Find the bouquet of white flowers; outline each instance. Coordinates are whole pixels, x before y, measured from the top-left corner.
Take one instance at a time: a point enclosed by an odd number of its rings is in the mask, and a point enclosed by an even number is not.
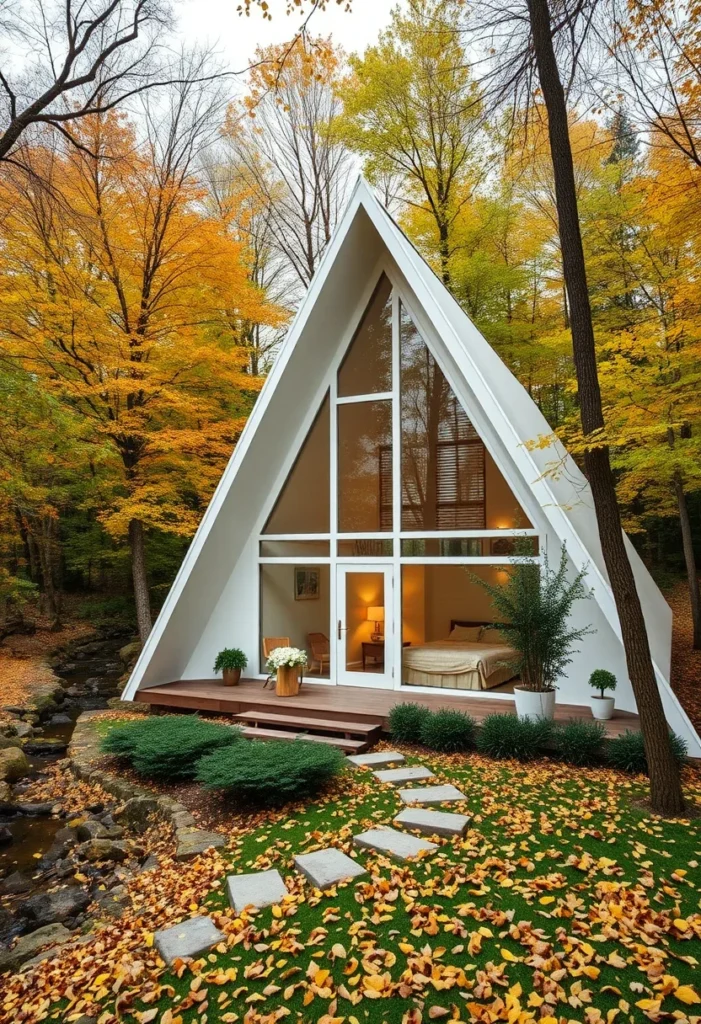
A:
[[[267,661],[267,669],[272,672],[282,667],[290,667],[306,665],[308,659],[306,651],[293,647],[282,646],[274,649],[270,654]]]

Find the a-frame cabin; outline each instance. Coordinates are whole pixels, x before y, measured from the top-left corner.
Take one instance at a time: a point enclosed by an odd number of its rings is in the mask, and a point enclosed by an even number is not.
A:
[[[310,662],[299,708],[384,720],[391,703],[408,699],[469,710],[510,710],[514,680],[501,655],[476,654],[475,645],[499,642],[483,629],[493,616],[488,597],[473,576],[497,581],[518,540],[538,559],[545,550],[555,563],[564,543],[573,568],[587,565],[591,599],[575,605],[575,621],[595,627],[558,686],[558,717],[589,716],[589,676],[594,667],[607,668],[617,675],[616,716],[608,725],[611,735],[636,725],[636,705],[628,677],[615,606],[603,563],[590,491],[576,464],[560,445],[534,449],[526,444],[551,431],[538,408],[360,178],[128,683],[123,697],[164,705],[234,711],[274,700],[265,690],[265,641],[283,637],[309,652]],[[669,726],[686,740],[691,756],[701,756],[700,740],[669,685],[672,613],[633,547],[629,547]],[[229,692],[214,680],[213,663],[220,648],[243,647],[248,657],[247,684]]]

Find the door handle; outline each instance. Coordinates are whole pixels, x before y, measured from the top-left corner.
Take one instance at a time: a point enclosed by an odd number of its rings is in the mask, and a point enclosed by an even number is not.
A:
[[[338,620],[337,632],[337,636],[338,640],[342,640],[342,631],[347,630],[348,627],[344,627],[342,624],[342,620]]]

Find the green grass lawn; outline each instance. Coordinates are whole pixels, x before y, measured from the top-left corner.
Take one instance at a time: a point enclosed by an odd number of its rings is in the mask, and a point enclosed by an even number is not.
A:
[[[529,766],[507,766],[475,756],[421,755],[441,781],[457,783],[468,796],[464,804],[445,807],[471,814],[471,827],[461,840],[439,840],[441,849],[423,861],[402,865],[365,851],[353,851],[351,835],[378,824],[390,824],[402,805],[394,789],[378,784],[369,772],[357,772],[339,787],[342,792],[246,833],[227,855],[231,873],[278,867],[293,891],[288,905],[237,919],[226,903],[223,878],[198,912],[211,912],[228,934],[227,951],[215,951],[192,968],[166,972],[160,981],[174,986],[158,1003],[159,1015],[167,1010],[186,1021],[278,1020],[388,1022],[440,1019],[491,1021],[641,1021],[672,1013],[681,1022],[701,1011],[701,986],[696,980],[701,953],[699,901],[701,824],[659,821],[630,804],[645,793],[643,785],[606,770],[577,770],[545,761]],[[292,855],[334,844],[349,852],[368,868],[368,875],[323,894],[302,881],[292,868]]]

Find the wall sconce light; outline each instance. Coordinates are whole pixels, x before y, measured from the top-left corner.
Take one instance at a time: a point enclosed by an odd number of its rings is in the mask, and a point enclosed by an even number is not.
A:
[[[383,640],[383,634],[382,630],[385,617],[385,610],[383,606],[370,606],[367,610],[367,617],[368,621],[374,621],[374,631],[371,636],[372,641],[378,642]]]

